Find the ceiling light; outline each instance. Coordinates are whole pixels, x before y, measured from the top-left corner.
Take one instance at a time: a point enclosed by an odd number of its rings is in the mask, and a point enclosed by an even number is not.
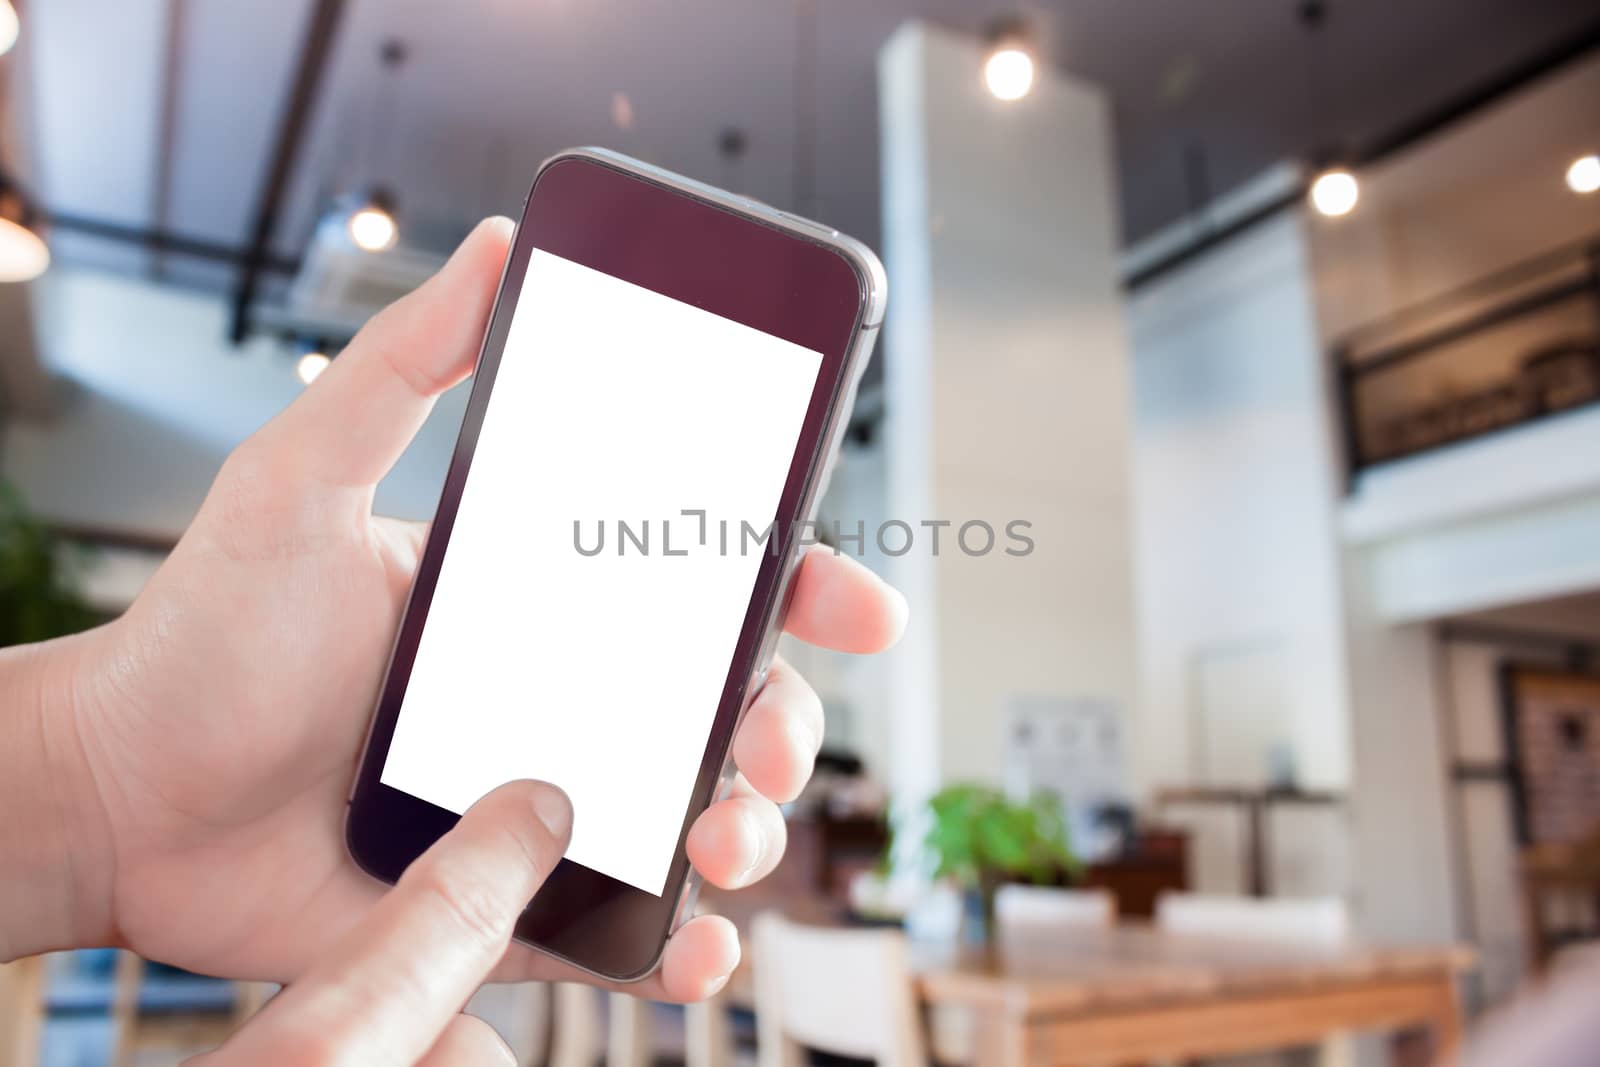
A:
[[[295,368],[296,374],[303,384],[309,386],[323,373],[331,363],[330,357],[319,351],[309,351],[300,356]]]
[[[1028,24],[1019,16],[1007,16],[991,23],[985,35],[989,48],[983,67],[984,82],[990,93],[1001,101],[1014,101],[1025,97],[1032,89],[1035,78],[1035,65],[1033,41]]]
[[[1005,101],[1014,101],[1026,96],[1032,87],[1034,76],[1034,64],[1027,52],[1017,48],[1004,48],[992,53],[984,65],[984,78],[989,91],[998,99]]]
[[[398,227],[394,214],[394,197],[383,189],[374,189],[363,202],[351,214],[346,226],[353,242],[364,251],[375,253],[387,251],[398,242]]]
[[[18,16],[14,6],[9,0],[0,0],[0,54],[4,54],[13,47],[19,35],[20,27]]]
[[[1567,170],[1565,176],[1566,184],[1573,192],[1586,195],[1600,190],[1600,155],[1590,154],[1574,160]]]
[[[1315,179],[1310,189],[1310,199],[1315,210],[1324,217],[1335,218],[1349,214],[1357,204],[1359,197],[1359,185],[1354,175],[1347,170],[1333,169],[1324,172]]]

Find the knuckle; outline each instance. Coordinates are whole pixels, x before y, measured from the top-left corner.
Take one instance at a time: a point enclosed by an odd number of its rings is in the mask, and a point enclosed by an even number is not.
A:
[[[329,1034],[301,1031],[285,1041],[282,1047],[274,1052],[274,1058],[280,1063],[293,1064],[297,1067],[352,1067],[353,1061],[346,1053],[346,1043]]]
[[[427,904],[438,911],[451,926],[475,945],[485,950],[495,949],[509,942],[516,916],[500,902],[499,897],[482,877],[463,870],[443,871],[438,863],[428,863],[417,870],[411,886]]]

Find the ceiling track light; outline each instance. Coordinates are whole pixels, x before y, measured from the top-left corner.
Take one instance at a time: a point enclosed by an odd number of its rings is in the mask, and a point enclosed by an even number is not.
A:
[[[983,78],[988,91],[997,99],[1008,102],[1020,100],[1031,92],[1036,78],[1036,44],[1028,22],[1020,15],[1007,15],[991,22],[984,36],[988,46],[983,67]]]

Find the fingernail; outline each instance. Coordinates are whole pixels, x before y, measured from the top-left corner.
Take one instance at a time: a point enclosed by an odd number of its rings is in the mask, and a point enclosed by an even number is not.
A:
[[[892,585],[884,583],[892,604],[891,615],[895,619],[897,631],[903,631],[910,614],[909,604],[903,593]]]
[[[790,735],[791,742],[801,749],[807,756],[814,758],[820,750],[823,738],[818,724],[806,715],[788,715],[787,720],[787,731]]]
[[[761,822],[745,807],[741,804],[740,817],[741,837],[751,850],[750,858],[742,867],[736,877],[736,884],[744,885],[762,864],[766,850],[766,836]]]
[[[532,798],[532,806],[537,817],[550,833],[557,838],[564,838],[571,829],[573,818],[572,808],[569,798],[562,790],[546,783],[539,783]]]
[[[727,985],[731,977],[731,974],[725,974],[709,982],[702,995],[702,999],[708,999],[716,995]]]

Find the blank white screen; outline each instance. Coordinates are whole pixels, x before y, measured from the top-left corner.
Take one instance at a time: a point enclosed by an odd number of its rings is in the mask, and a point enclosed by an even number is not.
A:
[[[822,358],[818,353],[536,249],[529,264],[381,779],[385,784],[458,813],[506,780],[536,777],[562,786],[573,800],[576,822],[567,858],[659,896],[662,891],[762,556],[759,545],[738,551],[739,522],[761,529],[773,521]],[[650,525],[650,552],[619,551],[617,520]],[[574,547],[574,520],[590,550],[603,523],[606,549],[588,558]],[[680,513],[703,508],[712,527],[702,547],[698,520]],[[719,551],[717,521],[730,522],[729,550]],[[670,524],[675,556],[662,554],[662,522]]]

